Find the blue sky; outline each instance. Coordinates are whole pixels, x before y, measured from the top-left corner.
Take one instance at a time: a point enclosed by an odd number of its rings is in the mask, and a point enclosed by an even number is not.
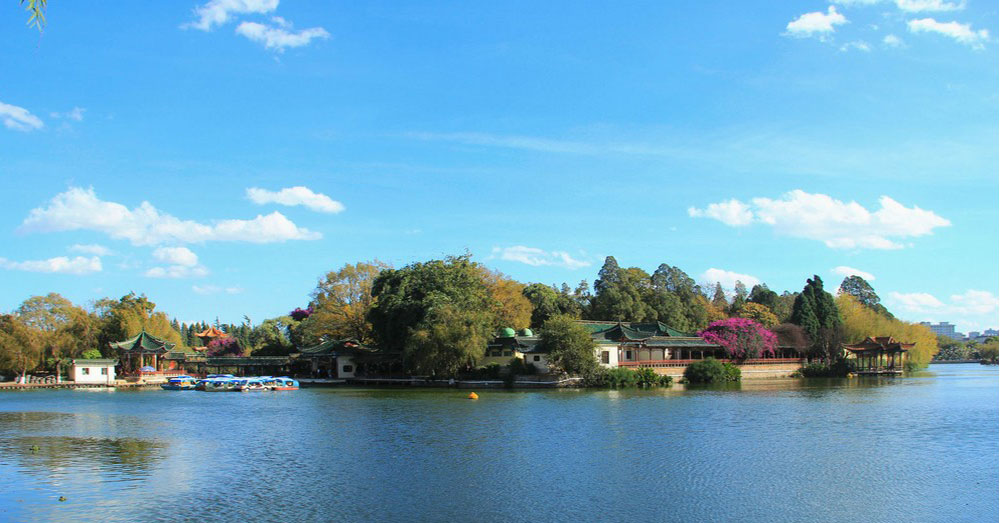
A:
[[[679,266],[700,281],[764,281],[774,290],[799,290],[816,273],[834,290],[846,273],[866,275],[890,309],[905,320],[951,321],[964,331],[998,326],[998,19],[996,2],[925,0],[812,2],[580,3],[558,2],[444,3],[215,0],[130,6],[52,2],[43,34],[24,26],[28,16],[12,1],[0,21],[0,310],[10,310],[31,295],[57,291],[79,303],[136,290],[180,320],[261,321],[305,304],[319,276],[346,263],[376,258],[397,265],[463,252],[524,282],[560,283],[594,279],[605,255],[652,272],[662,262]]]

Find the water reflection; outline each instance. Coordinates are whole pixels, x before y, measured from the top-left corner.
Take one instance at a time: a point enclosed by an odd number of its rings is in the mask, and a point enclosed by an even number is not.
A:
[[[134,480],[149,475],[154,465],[163,458],[166,444],[152,440],[125,438],[95,438],[52,436],[28,436],[0,439],[0,464],[14,461],[26,471],[47,476],[51,472],[73,469],[89,472],[93,471]]]

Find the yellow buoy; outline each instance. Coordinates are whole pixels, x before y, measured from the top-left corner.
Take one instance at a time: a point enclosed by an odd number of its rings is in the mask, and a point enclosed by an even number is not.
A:
[[[475,392],[472,392],[468,395],[468,399],[475,400],[476,400],[480,397]]]

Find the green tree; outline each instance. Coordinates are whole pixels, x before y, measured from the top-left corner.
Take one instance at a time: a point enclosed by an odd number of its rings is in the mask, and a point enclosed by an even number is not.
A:
[[[649,275],[638,268],[621,269],[614,257],[608,256],[605,261],[594,284],[595,293],[591,303],[591,318],[599,320],[635,321],[644,321],[655,318],[655,312],[648,303],[648,298],[651,285]]]
[[[655,311],[658,320],[678,330],[692,332],[709,324],[708,315],[701,299],[701,290],[694,280],[681,269],[665,264],[660,264],[651,277],[653,292],[653,296],[650,304]]]
[[[812,344],[810,352],[813,356],[819,357],[832,363],[842,357],[842,344],[843,338],[842,321],[833,296],[823,290],[823,283],[819,276],[814,275],[812,279],[808,279],[805,287],[794,303],[791,322],[802,327],[810,339]]]
[[[97,327],[95,319],[84,309],[75,305],[67,299],[56,293],[51,293],[45,296],[34,296],[24,301],[15,313],[27,327],[32,330],[42,350],[42,356],[50,361],[59,373],[63,359],[78,357],[83,351],[95,347],[97,342]]]
[[[550,354],[550,360],[554,367],[570,374],[583,375],[596,369],[598,365],[595,353],[595,344],[589,332],[572,318],[564,315],[552,316],[543,326],[540,334],[539,349]]]
[[[425,374],[449,375],[464,367],[472,366],[482,357],[496,321],[494,303],[475,263],[470,260],[471,255],[465,255],[412,264],[400,269],[384,269],[375,280],[372,289],[372,294],[376,299],[368,315],[375,339],[381,350],[402,354],[404,369]]]
[[[880,298],[868,282],[860,276],[852,275],[844,279],[839,288],[838,293],[851,295],[863,305],[891,319],[895,317],[880,302]]]
[[[553,316],[562,314],[578,318],[580,314],[579,306],[565,283],[563,289],[558,291],[552,287],[537,282],[526,286],[522,292],[531,305],[532,309],[530,326],[537,329]]]
[[[747,301],[753,303],[762,305],[773,311],[778,301],[778,295],[774,291],[770,290],[766,284],[762,283],[753,286],[748,297]]]
[[[164,312],[156,311],[156,304],[148,299],[144,294],[138,296],[133,292],[116,300],[107,298],[97,301],[94,308],[99,322],[99,329],[97,335],[100,349],[106,352],[109,343],[122,341],[138,334],[143,330],[152,335],[175,344],[180,348],[184,346],[180,333],[172,327],[169,318]]]
[[[295,322],[289,315],[264,320],[261,324],[253,327],[248,334],[248,343],[244,346],[248,347],[252,356],[284,356],[292,352],[294,348],[291,339],[290,330]]]
[[[718,309],[722,311],[726,311],[729,307],[729,303],[727,299],[724,291],[721,285],[721,283],[717,282],[714,291],[711,301],[711,304]]]
[[[22,382],[27,373],[38,366],[42,350],[37,338],[27,326],[15,315],[5,314],[0,316],[0,364],[4,368],[21,374]]]

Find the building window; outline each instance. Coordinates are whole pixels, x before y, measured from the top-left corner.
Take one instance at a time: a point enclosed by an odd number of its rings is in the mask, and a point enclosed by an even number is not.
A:
[[[534,357],[533,355],[533,361],[538,362],[539,362],[541,358],[540,357],[539,355],[535,355]]]
[[[512,355],[512,352],[509,350],[504,350],[503,352],[503,356],[506,357],[508,357]]]
[[[626,352],[625,350],[625,359],[628,360],[632,360],[632,352],[631,350],[627,350]]]
[[[349,373],[353,372],[353,366],[351,365],[345,365],[342,367],[342,371],[345,373]]]
[[[101,375],[108,375],[108,368],[104,367],[106,368],[101,368]]]
[[[81,374],[84,375],[89,375],[89,373],[90,369],[85,367],[81,369]]]
[[[602,351],[601,356],[601,363],[604,364],[609,364],[610,360],[610,355],[609,351]]]

